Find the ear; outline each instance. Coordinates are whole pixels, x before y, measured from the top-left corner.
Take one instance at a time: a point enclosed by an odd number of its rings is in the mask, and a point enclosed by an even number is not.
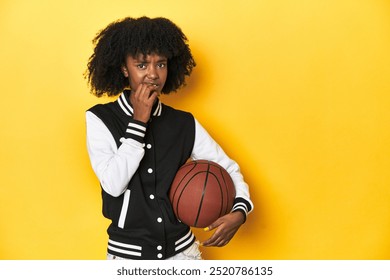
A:
[[[129,75],[127,67],[126,67],[124,64],[121,68],[123,74],[127,79],[129,76]]]

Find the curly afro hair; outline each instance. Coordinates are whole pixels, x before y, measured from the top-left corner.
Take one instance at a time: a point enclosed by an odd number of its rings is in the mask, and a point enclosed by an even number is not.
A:
[[[147,17],[133,18],[128,17],[109,24],[106,28],[100,31],[92,41],[95,47],[93,53],[89,59],[87,69],[85,76],[91,88],[91,92],[95,95],[99,97],[104,95],[113,96],[120,94],[125,88],[129,86],[129,81],[124,76],[121,70],[121,66],[125,65],[125,60],[129,55],[135,57],[140,54],[146,55],[154,53],[159,55],[164,56],[168,59],[168,73],[166,82],[161,92],[165,94],[175,91],[185,84],[185,76],[189,76],[196,65],[187,42],[187,38],[178,26],[169,20],[161,17],[151,19]]]

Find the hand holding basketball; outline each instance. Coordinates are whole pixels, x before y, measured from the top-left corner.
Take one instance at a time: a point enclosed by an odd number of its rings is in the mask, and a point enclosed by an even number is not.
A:
[[[238,211],[236,212],[230,213],[220,218],[204,230],[208,231],[215,230],[211,237],[202,243],[203,246],[214,246],[221,247],[227,245],[233,237],[245,220],[243,213]]]

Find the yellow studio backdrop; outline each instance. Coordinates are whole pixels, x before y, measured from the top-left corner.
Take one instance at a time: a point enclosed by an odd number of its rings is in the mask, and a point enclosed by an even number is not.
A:
[[[0,151],[0,259],[105,259],[108,221],[102,217],[99,184],[90,166],[85,143],[85,110],[97,103],[109,102],[107,98],[99,99],[91,95],[83,76],[92,48],[91,40],[98,31],[114,20],[128,16],[165,16],[178,24],[188,36],[192,50],[198,64],[183,90],[162,99],[169,105],[192,112],[232,158],[238,162],[250,187],[255,209],[230,243],[222,248],[201,248],[206,259],[390,259],[390,2],[386,0],[323,0],[160,1],[24,0],[1,0],[0,5],[0,90],[1,94],[0,125],[1,140]],[[204,240],[210,234],[195,230],[199,239]]]

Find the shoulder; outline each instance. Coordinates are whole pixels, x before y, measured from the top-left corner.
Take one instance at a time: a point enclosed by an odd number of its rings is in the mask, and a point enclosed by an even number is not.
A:
[[[163,111],[166,116],[173,117],[177,117],[186,119],[190,120],[194,120],[194,116],[189,112],[177,109],[174,108],[165,104],[162,104],[163,108]]]
[[[100,103],[93,106],[86,111],[88,111],[92,112],[96,111],[107,110],[112,107],[115,106],[116,101],[111,101],[113,102],[104,103]]]
[[[110,110],[114,107],[116,102],[114,100],[113,102],[98,104],[95,105],[88,109],[86,110],[94,113],[97,112],[101,112]]]
[[[164,107],[162,109],[161,120],[160,124],[168,130],[172,130],[173,129],[184,132],[192,134],[196,133],[195,132],[195,119],[192,113],[185,111],[176,109],[169,106],[163,104]]]

